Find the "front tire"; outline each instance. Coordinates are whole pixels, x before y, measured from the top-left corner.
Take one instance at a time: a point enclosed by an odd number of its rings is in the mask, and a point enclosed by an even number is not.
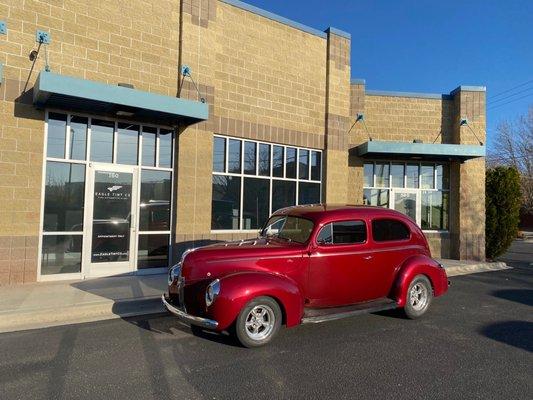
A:
[[[277,334],[281,326],[282,320],[282,314],[278,303],[273,299],[269,297],[258,297],[247,303],[240,313],[235,324],[235,333],[239,341],[244,347],[251,348],[265,345],[271,341]]]
[[[432,286],[428,278],[423,275],[417,275],[410,284],[406,294],[406,302],[404,308],[405,315],[410,319],[415,319],[420,317],[426,313],[430,306],[433,298],[433,291]]]

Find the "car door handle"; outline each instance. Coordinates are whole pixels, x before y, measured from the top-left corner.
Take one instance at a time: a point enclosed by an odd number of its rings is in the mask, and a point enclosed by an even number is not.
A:
[[[363,259],[366,260],[370,260],[374,257],[371,255],[367,256],[364,256]]]

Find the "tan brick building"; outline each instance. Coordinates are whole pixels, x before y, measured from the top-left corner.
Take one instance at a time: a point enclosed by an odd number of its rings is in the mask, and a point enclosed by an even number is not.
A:
[[[253,236],[271,212],[288,205],[324,202],[380,205],[397,209],[413,217],[425,230],[436,257],[483,259],[484,255],[484,150],[485,132],[485,88],[461,86],[446,95],[368,91],[363,80],[351,80],[350,34],[331,28],[320,31],[235,0],[140,0],[118,1],[61,0],[0,1],[0,285],[59,279],[73,279],[135,272],[139,274],[161,272],[186,248],[221,240],[239,239]]]

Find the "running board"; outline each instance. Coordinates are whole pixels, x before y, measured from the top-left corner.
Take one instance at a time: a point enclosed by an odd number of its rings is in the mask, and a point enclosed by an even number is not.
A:
[[[362,314],[372,313],[397,308],[398,306],[396,302],[388,298],[383,298],[378,300],[341,307],[325,308],[308,308],[304,310],[304,315],[302,319],[302,323],[318,323],[340,319]]]

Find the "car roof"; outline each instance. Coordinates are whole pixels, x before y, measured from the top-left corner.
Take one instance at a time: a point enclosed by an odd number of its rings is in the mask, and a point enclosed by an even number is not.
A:
[[[377,206],[351,205],[333,204],[314,204],[310,205],[292,206],[277,210],[273,215],[288,215],[306,218],[311,220],[316,223],[320,223],[324,220],[330,220],[333,218],[352,218],[373,216],[380,217],[392,217],[403,220],[408,219],[405,215],[397,211],[390,209]]]

